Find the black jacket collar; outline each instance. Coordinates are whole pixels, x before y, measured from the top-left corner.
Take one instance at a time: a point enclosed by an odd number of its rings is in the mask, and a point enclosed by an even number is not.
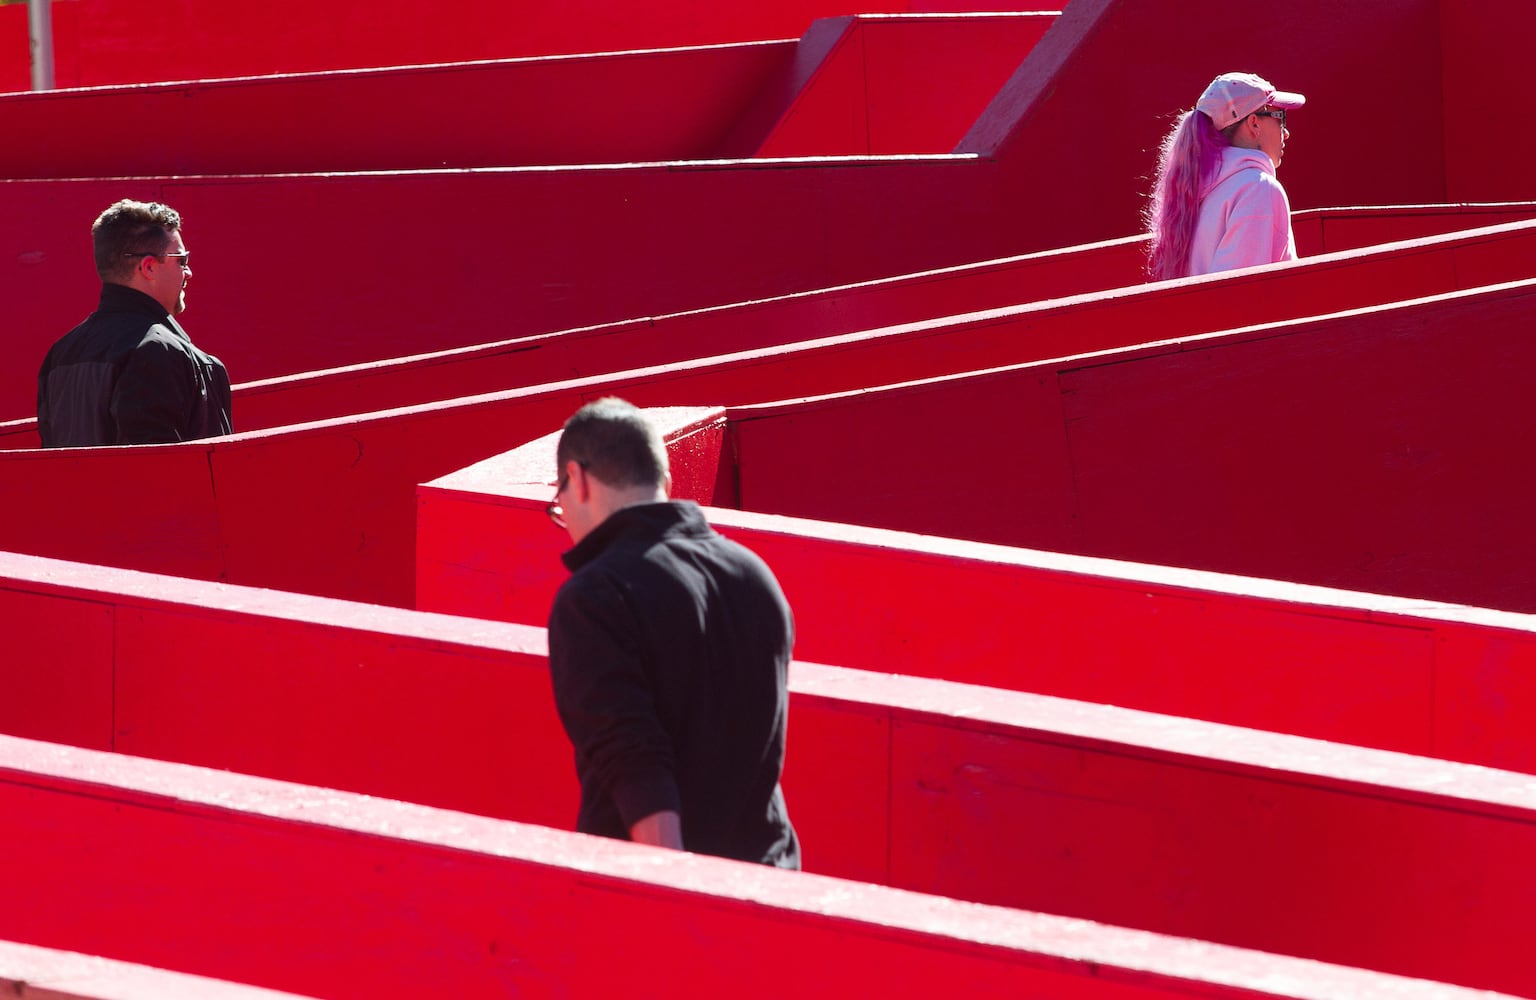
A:
[[[125,312],[142,313],[168,319],[170,314],[158,301],[148,294],[128,286],[107,282],[103,284],[98,309],[104,312]]]
[[[574,572],[593,561],[616,542],[628,537],[659,538],[672,532],[690,535],[707,534],[710,530],[697,504],[691,501],[669,501],[633,505],[616,511],[590,532],[577,544],[563,554],[561,558],[568,570]]]

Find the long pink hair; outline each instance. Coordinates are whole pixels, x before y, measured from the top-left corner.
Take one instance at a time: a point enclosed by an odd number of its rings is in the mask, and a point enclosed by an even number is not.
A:
[[[1146,230],[1151,236],[1147,271],[1153,281],[1187,276],[1190,247],[1198,216],[1202,194],[1218,173],[1223,151],[1230,143],[1229,137],[1220,131],[1205,113],[1192,110],[1184,113],[1163,140],[1153,188],[1144,216]]]

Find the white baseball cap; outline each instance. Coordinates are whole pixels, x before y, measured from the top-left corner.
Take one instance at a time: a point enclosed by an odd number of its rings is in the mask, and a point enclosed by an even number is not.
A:
[[[1210,117],[1218,129],[1225,129],[1269,105],[1284,109],[1298,108],[1305,104],[1306,98],[1301,94],[1278,91],[1266,80],[1256,75],[1247,73],[1227,73],[1218,77],[1205,89],[1195,108]]]

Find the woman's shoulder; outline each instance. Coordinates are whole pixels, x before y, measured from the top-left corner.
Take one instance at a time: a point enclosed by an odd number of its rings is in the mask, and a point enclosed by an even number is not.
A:
[[[1230,193],[1235,190],[1251,188],[1270,190],[1282,190],[1272,164],[1267,154],[1261,151],[1232,147],[1224,151],[1221,169],[1210,190],[1213,194],[1220,190],[1224,193]]]

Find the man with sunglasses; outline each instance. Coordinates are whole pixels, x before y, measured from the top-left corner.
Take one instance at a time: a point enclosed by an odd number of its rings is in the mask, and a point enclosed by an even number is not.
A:
[[[772,573],[757,555],[714,532],[693,502],[671,502],[667,455],[661,439],[636,407],[609,397],[584,406],[567,421],[557,446],[557,486],[549,517],[569,534],[574,546],[561,557],[572,575],[558,591],[548,622],[550,666],[556,709],[573,746],[581,792],[577,831],[786,868],[799,868],[799,844],[778,785],[784,757],[787,713],[787,669],[794,637],[791,611]]]
[[[54,344],[44,359],[38,378],[38,429],[43,447],[71,447],[176,442],[231,433],[231,392],[227,370],[218,359],[198,349],[175,319],[185,308],[185,290],[192,273],[177,211],[161,204],[122,200],[102,212],[92,227],[95,264],[103,285],[98,307],[86,320]]]

